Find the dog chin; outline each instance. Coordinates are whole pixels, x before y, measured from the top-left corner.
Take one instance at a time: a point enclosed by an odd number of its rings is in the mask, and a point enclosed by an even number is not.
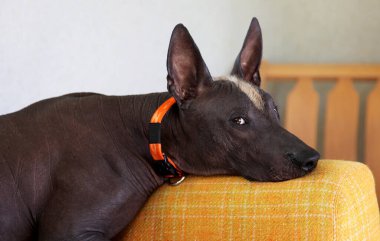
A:
[[[248,175],[243,175],[243,177],[249,181],[254,182],[254,181],[259,182],[278,182],[287,181],[293,179],[299,178],[304,176],[309,172],[301,171],[294,173],[286,173],[285,176],[283,172],[281,175],[274,171],[275,170],[270,170],[265,176],[255,177]]]
[[[309,172],[300,171],[296,173],[290,173],[286,175],[272,175],[271,181],[274,182],[288,181],[289,180],[299,178],[304,176]]]
[[[305,172],[303,173],[301,173],[297,175],[285,176],[274,176],[272,180],[270,181],[275,182],[279,182],[286,181],[302,177],[306,175],[307,173]]]

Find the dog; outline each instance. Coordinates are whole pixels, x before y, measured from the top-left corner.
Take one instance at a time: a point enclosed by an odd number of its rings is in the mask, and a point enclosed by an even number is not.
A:
[[[181,23],[173,29],[167,56],[167,92],[127,96],[108,96],[92,93],[77,93],[40,101],[17,112],[0,116],[0,239],[4,241],[22,241],[26,240],[55,241],[61,240],[102,241],[109,240],[130,223],[152,193],[167,181],[177,185],[187,174],[202,175],[238,175],[252,181],[282,181],[303,176],[312,171],[317,165],[319,153],[280,126],[278,110],[271,96],[260,88],[261,80],[259,70],[262,54],[262,36],[258,20],[253,17],[241,50],[236,59],[230,76],[212,78],[199,50],[188,31]]]

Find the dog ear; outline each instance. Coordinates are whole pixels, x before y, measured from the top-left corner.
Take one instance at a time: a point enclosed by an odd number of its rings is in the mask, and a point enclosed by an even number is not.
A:
[[[178,24],[173,30],[169,46],[167,58],[167,72],[168,70],[167,83],[168,91],[172,94],[181,108],[187,108],[188,104],[203,91],[210,86],[212,82],[212,78],[204,61],[203,60],[199,50],[187,29],[182,24]]]
[[[235,61],[234,67],[233,68],[231,74],[237,76],[258,86],[260,86],[261,82],[259,71],[262,55],[262,35],[259,23],[257,19],[253,18],[250,25],[241,50]]]

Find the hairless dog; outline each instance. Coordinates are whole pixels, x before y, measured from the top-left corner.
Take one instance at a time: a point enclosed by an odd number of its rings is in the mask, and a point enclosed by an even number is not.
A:
[[[128,96],[108,96],[91,93],[77,93],[41,101],[17,112],[0,116],[0,240],[5,241],[37,240],[42,241],[102,241],[109,240],[120,232],[135,216],[150,195],[162,184],[188,174],[203,175],[238,175],[253,181],[281,181],[304,176],[315,168],[319,157],[317,152],[280,126],[277,108],[270,95],[261,89],[259,69],[262,53],[262,37],[258,22],[255,17],[251,23],[241,51],[238,55],[230,76],[212,78],[199,50],[186,28],[180,24],[174,28],[170,42],[167,59],[167,82],[168,92]],[[151,122],[155,112],[161,120]]]

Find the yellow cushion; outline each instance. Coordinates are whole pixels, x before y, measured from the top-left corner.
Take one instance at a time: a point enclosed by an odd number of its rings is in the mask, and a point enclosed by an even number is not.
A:
[[[321,160],[313,173],[304,177],[289,181],[277,183],[265,183],[251,182],[239,177],[188,177],[181,185],[174,187],[165,185],[155,192],[134,221],[120,236],[120,240],[255,240],[259,241],[280,240],[319,240],[323,241],[334,240],[380,240],[380,225],[378,204],[376,199],[373,176],[367,167],[361,163],[344,161]]]

